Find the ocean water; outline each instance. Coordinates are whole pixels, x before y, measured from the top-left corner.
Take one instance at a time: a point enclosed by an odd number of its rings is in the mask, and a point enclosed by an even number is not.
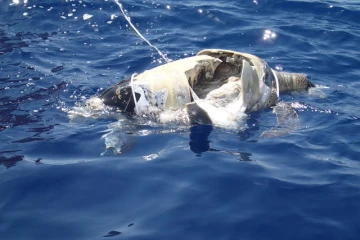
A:
[[[248,0],[206,1],[194,0],[176,1],[164,0],[120,1],[137,29],[169,58],[174,60],[193,55],[204,48],[220,48],[252,53],[266,60],[272,68],[307,74],[318,87],[316,91],[288,93],[281,96],[284,101],[292,103],[299,116],[299,128],[286,135],[273,138],[260,138],[261,133],[277,126],[276,118],[271,109],[249,114],[243,130],[233,131],[205,126],[164,126],[152,123],[131,123],[112,132],[112,140],[122,142],[121,155],[106,151],[106,134],[119,122],[112,112],[98,118],[86,117],[71,121],[68,113],[87,99],[136,72],[140,72],[165,62],[158,53],[136,34],[113,1],[27,0],[0,0],[0,239],[180,239],[360,239],[360,35],[360,5],[359,1],[321,0]]]

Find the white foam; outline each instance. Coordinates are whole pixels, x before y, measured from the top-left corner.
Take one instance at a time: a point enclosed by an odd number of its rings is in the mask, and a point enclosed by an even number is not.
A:
[[[83,16],[83,20],[87,20],[93,17],[93,15],[88,14],[84,14]]]

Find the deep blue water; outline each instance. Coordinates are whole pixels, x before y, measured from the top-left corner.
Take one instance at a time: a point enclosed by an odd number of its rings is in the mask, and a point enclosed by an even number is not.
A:
[[[152,124],[135,124],[130,132],[118,134],[128,139],[123,154],[101,154],[106,150],[103,137],[114,118],[91,118],[73,122],[69,120],[68,113],[74,106],[134,73],[156,66],[162,61],[157,52],[140,39],[128,25],[116,4],[111,1],[70,1],[40,0],[0,1],[0,239],[110,239],[356,239],[360,239],[360,28],[360,3],[356,1],[335,1],[237,0],[215,1],[187,0],[121,1],[129,16],[140,32],[171,59],[177,59],[194,54],[204,48],[221,48],[252,53],[266,60],[271,67],[286,71],[306,73],[314,83],[323,87],[319,91],[294,93],[282,96],[285,101],[296,103],[301,128],[285,136],[274,138],[260,138],[261,133],[276,126],[276,119],[271,109],[250,114],[247,120],[247,129],[237,132],[203,126],[193,127],[159,126]],[[263,39],[266,29],[276,34],[273,38]],[[89,14],[93,17],[84,21],[84,14]]]

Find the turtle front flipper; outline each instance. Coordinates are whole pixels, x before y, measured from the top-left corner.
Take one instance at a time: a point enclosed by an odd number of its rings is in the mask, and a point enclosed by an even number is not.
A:
[[[273,111],[276,115],[277,121],[277,125],[270,130],[264,131],[261,135],[260,137],[265,138],[281,137],[297,130],[300,126],[298,115],[296,111],[291,105],[292,104],[288,103],[282,101],[275,104],[277,105],[273,107]]]

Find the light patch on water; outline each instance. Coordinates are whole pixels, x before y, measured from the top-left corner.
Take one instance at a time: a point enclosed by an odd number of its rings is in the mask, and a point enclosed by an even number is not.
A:
[[[105,106],[100,98],[94,97],[87,100],[82,104],[78,105],[67,111],[69,117],[71,121],[77,121],[84,118],[116,118],[119,114],[115,111],[114,111],[109,107]]]
[[[149,154],[151,155],[143,156],[143,157],[146,161],[150,161],[159,157],[158,154]]]
[[[298,110],[299,111],[307,111],[320,113],[333,114],[333,113],[337,115],[339,114],[335,112],[330,109],[320,109],[316,107],[307,105],[297,102],[293,102],[292,104],[291,102],[291,107]]]
[[[293,102],[295,103],[291,103],[291,107],[295,108],[296,109],[306,109],[307,107],[307,106],[298,102]]]
[[[123,132],[117,131],[116,132],[116,128],[110,128],[108,133],[104,134],[102,137],[104,140],[106,148],[106,150],[102,153],[100,154],[103,156],[109,153],[116,154],[114,155],[122,154],[123,150],[127,140],[127,136]]]
[[[284,68],[280,65],[276,65],[278,66],[275,66],[275,69],[278,71],[282,71],[283,69]]]
[[[329,89],[329,87],[324,85],[316,85],[315,90],[316,88],[319,89]],[[339,86],[340,86],[340,85],[339,84]]]
[[[325,89],[329,89],[329,87],[322,85],[315,85],[315,87],[311,88],[309,88],[308,93],[311,96],[319,98],[325,98],[327,97],[323,90]]]
[[[263,36],[263,40],[272,40],[276,38],[277,36],[275,32],[271,32],[273,31],[267,29],[266,31],[265,29]]]
[[[93,17],[93,15],[88,14],[84,14],[83,16],[83,20],[87,20]]]

